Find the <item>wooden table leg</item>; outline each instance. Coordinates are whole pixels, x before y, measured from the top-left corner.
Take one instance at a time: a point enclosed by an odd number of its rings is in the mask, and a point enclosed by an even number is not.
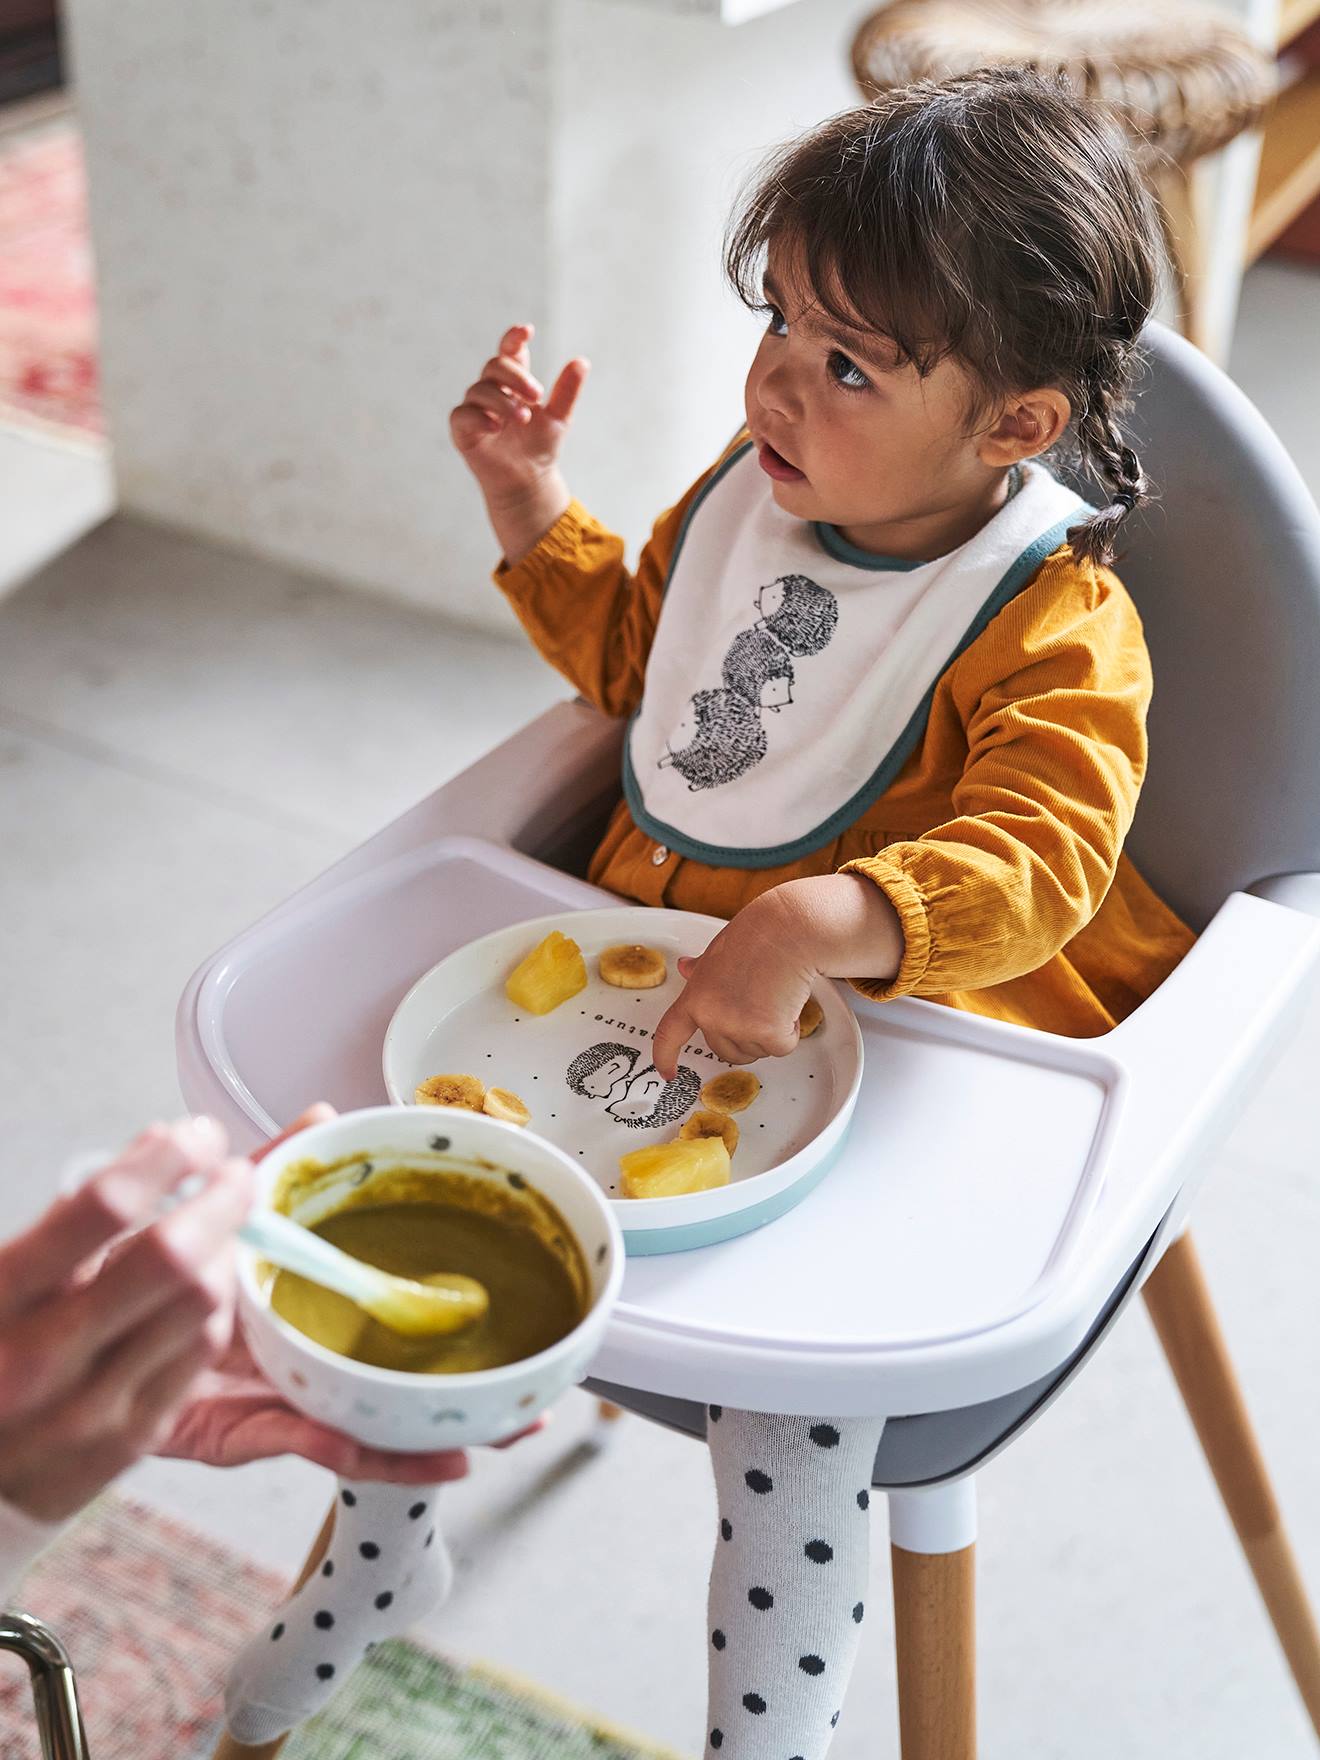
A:
[[[284,1746],[287,1736],[256,1746],[241,1744],[224,1731],[214,1751],[213,1760],[274,1760]],[[320,1564],[328,1548],[335,1524],[336,1499],[327,1512],[320,1529],[291,1593],[296,1593],[310,1577]]]
[[[1289,1543],[1267,1471],[1190,1236],[1186,1233],[1169,1247],[1142,1291],[1162,1346],[1316,1732],[1320,1736],[1320,1633]]]

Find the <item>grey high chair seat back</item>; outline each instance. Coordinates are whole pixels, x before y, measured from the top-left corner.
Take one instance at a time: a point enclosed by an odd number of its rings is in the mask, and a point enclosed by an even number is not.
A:
[[[1147,880],[1199,931],[1233,890],[1252,890],[1320,913],[1320,513],[1281,443],[1244,394],[1198,350],[1161,324],[1147,331],[1148,360],[1127,429],[1160,498],[1127,521],[1120,572],[1142,615],[1157,682],[1150,719],[1150,765],[1127,848]],[[964,1474],[1002,1448],[1064,1389],[1140,1286],[1154,1240],[1135,1258],[1075,1353],[1047,1378],[1005,1396],[961,1409],[892,1418],[883,1433],[873,1483],[887,1489],[932,1485]],[[596,1384],[595,1391],[673,1429],[704,1436],[705,1408],[695,1403]],[[1107,498],[1101,486],[1076,476],[1074,485],[1093,502]]]
[[[1199,931],[1233,890],[1255,890],[1272,877],[1320,873],[1320,513],[1279,440],[1244,394],[1198,350],[1161,325],[1148,331],[1149,365],[1131,421],[1137,451],[1161,498],[1129,519],[1121,575],[1142,613],[1156,684],[1149,722],[1152,758],[1127,848],[1149,882]],[[1097,491],[1081,480],[1077,488],[1094,499]]]

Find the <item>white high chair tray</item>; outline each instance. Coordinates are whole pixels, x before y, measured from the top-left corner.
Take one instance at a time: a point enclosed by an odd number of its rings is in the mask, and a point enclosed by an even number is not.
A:
[[[1127,1078],[1123,1066],[1098,1046],[976,1019],[921,1001],[872,1006],[848,992],[865,1047],[865,1073],[849,1135],[829,1175],[780,1221],[717,1246],[630,1260],[619,1306],[593,1373],[623,1385],[762,1409],[836,1413],[929,1409],[931,1394],[959,1402],[1028,1383],[1087,1321],[1085,1311],[1035,1327],[1097,1200],[1100,1174]],[[505,847],[466,836],[447,836],[373,858],[370,844],[236,939],[198,971],[180,1003],[178,1046],[182,1087],[189,1105],[218,1114],[240,1146],[253,1146],[318,1097],[345,1109],[384,1101],[381,1049],[389,1022],[417,979],[449,954],[498,929],[616,903],[609,895]],[[996,1350],[1002,1335],[1018,1337],[1011,1352]]]
[[[417,1086],[431,1074],[470,1074],[519,1094],[532,1111],[531,1128],[575,1156],[611,1196],[630,1255],[690,1250],[732,1238],[776,1219],[807,1196],[838,1158],[852,1116],[862,1076],[862,1041],[856,1020],[837,986],[824,980],[817,988],[823,1024],[791,1057],[750,1064],[763,1086],[755,1102],[736,1116],[740,1137],[727,1187],[670,1198],[619,1198],[619,1155],[673,1137],[682,1120],[701,1107],[700,1087],[729,1067],[698,1039],[685,1046],[674,1083],[665,1085],[649,1059],[653,1029],[684,987],[676,966],[680,955],[699,955],[724,925],[721,919],[678,911],[625,906],[523,922],[468,943],[422,976],[399,1005],[386,1032],[382,1069],[388,1094],[397,1103],[412,1104]],[[553,928],[570,935],[582,949],[588,974],[587,988],[544,1016],[536,1017],[508,1001],[503,980]],[[597,971],[601,951],[619,943],[644,943],[664,953],[668,970],[665,984],[639,993],[606,984]]]

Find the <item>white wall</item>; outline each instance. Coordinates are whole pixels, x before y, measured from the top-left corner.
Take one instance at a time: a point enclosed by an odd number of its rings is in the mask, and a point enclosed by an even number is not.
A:
[[[447,444],[447,413],[509,322],[528,316],[541,326],[543,377],[571,352],[595,362],[567,460],[574,491],[634,541],[736,427],[753,326],[720,287],[718,238],[733,188],[765,146],[855,99],[845,58],[857,0],[805,0],[738,27],[602,0],[280,0],[65,0],[89,160],[103,327],[105,396],[123,505],[167,522],[490,625],[508,618],[486,576],[494,553],[474,488]]]

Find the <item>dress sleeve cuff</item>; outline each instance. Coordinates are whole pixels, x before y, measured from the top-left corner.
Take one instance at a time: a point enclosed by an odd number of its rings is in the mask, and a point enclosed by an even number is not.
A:
[[[509,564],[502,559],[493,572],[493,581],[515,602],[544,582],[560,565],[577,561],[590,541],[599,535],[601,528],[582,504],[574,499],[532,549],[515,564]]]
[[[897,974],[890,980],[855,978],[848,980],[861,994],[874,1001],[888,1001],[916,991],[926,974],[932,958],[933,944],[927,905],[918,885],[904,869],[880,855],[850,861],[838,872],[859,874],[880,887],[898,914],[904,939],[904,950]]]

